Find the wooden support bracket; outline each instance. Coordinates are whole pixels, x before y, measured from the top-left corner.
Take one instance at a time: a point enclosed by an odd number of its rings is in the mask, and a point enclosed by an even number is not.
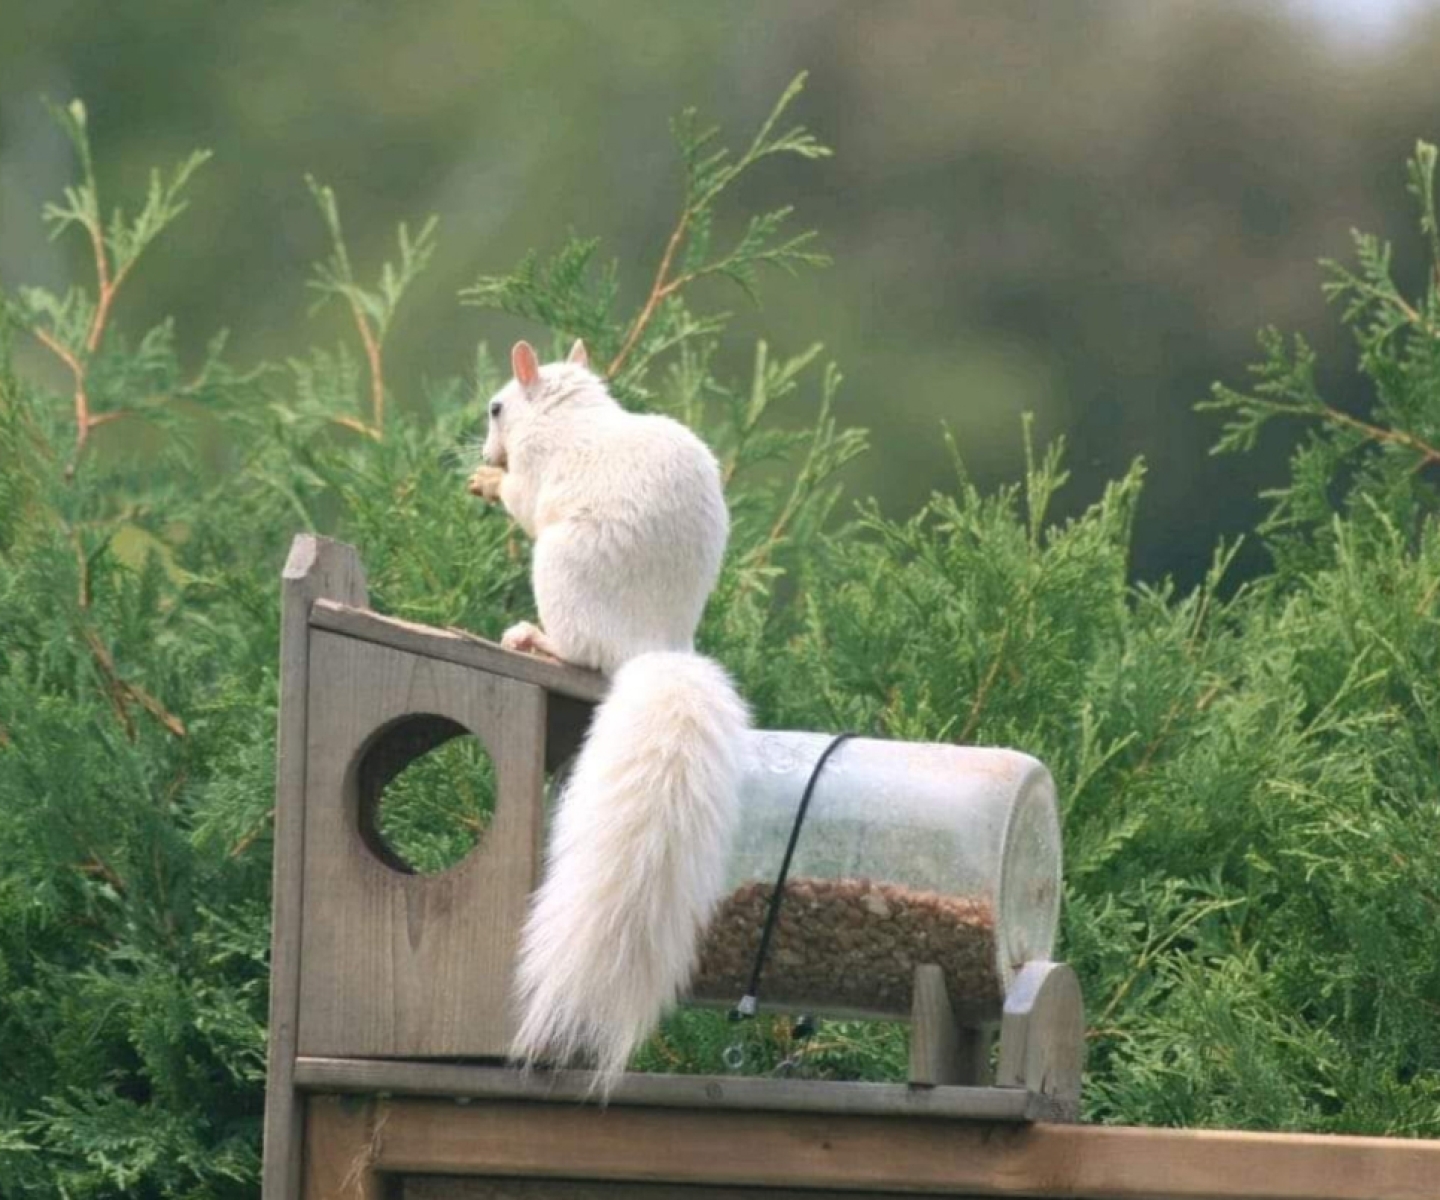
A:
[[[998,1086],[1022,1088],[1054,1102],[1054,1120],[1077,1120],[1084,1050],[1084,1023],[1083,1000],[1076,975],[1070,965],[1050,962],[1030,962],[1021,969],[1007,995],[1001,1023],[999,1059],[995,1082]]]
[[[993,1082],[990,1062],[996,1027],[990,1022],[967,1024],[961,1022],[953,1011],[942,968],[935,964],[921,964],[916,967],[913,992],[909,1066],[909,1082],[913,1087],[962,1086],[984,1086]]]

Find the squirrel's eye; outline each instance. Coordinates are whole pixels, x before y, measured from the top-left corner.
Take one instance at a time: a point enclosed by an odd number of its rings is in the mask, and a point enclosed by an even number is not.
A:
[[[489,408],[489,414],[492,419],[499,417],[503,406],[502,400],[496,399],[491,401]]]

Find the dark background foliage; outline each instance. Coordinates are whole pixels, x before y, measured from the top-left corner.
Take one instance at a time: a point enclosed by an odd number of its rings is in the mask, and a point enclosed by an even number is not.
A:
[[[1141,453],[1153,467],[1147,504],[1137,518],[1133,563],[1139,577],[1199,581],[1216,536],[1237,534],[1257,520],[1256,485],[1281,478],[1286,442],[1277,437],[1244,463],[1208,457],[1209,429],[1191,410],[1213,379],[1238,377],[1265,322],[1304,332],[1319,348],[1326,390],[1346,410],[1363,410],[1371,395],[1338,352],[1343,343],[1320,304],[1316,258],[1345,254],[1352,224],[1415,248],[1395,170],[1418,136],[1440,136],[1440,95],[1432,84],[1440,31],[1434,6],[1398,0],[1225,3],[796,0],[786,3],[428,3],[420,11],[368,4],[125,5],[7,0],[0,49],[0,279],[57,286],[73,276],[82,244],[46,244],[30,216],[68,177],[37,96],[86,96],[102,171],[118,187],[140,187],[150,166],[210,145],[224,153],[196,186],[204,217],[174,230],[173,251],[133,279],[132,310],[141,326],[176,313],[182,356],[191,362],[212,330],[228,326],[243,360],[290,355],[305,306],[300,273],[324,243],[302,181],[307,171],[341,190],[357,261],[376,262],[398,220],[439,214],[447,249],[405,316],[412,335],[395,341],[390,373],[398,405],[419,407],[424,381],[464,373],[477,336],[498,345],[526,327],[455,309],[454,290],[511,264],[527,247],[552,254],[570,230],[602,238],[627,304],[643,297],[679,182],[663,143],[663,118],[695,103],[731,130],[751,127],[799,69],[812,72],[803,111],[839,154],[802,178],[760,171],[747,183],[746,204],[795,203],[823,230],[835,267],[770,284],[763,313],[717,288],[711,302],[738,310],[737,332],[762,332],[790,352],[821,340],[844,359],[848,382],[836,399],[841,420],[869,427],[879,452],[857,468],[857,486],[898,516],[950,477],[934,428],[947,419],[984,487],[1015,477],[1022,464],[1013,433],[1019,412],[1034,411],[1041,439],[1067,434],[1077,486],[1060,504],[1069,513]],[[1259,551],[1244,549],[1240,574],[1261,568]],[[724,347],[738,371],[746,351]]]

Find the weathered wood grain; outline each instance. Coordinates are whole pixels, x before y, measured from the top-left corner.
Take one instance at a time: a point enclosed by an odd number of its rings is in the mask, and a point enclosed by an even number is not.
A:
[[[920,964],[915,968],[909,1052],[909,1080],[914,1085],[927,1087],[960,1082],[958,1055],[958,1029],[945,985],[943,970],[936,964]]]
[[[305,773],[306,769],[309,612],[314,601],[322,597],[357,606],[367,603],[366,582],[360,559],[352,547],[307,534],[295,537],[281,578],[281,648],[272,896],[271,977],[269,1004],[269,1035],[262,1188],[266,1198],[292,1197],[299,1191],[302,1138],[301,1118],[293,1093],[293,1070],[297,1046]]]
[[[539,686],[312,627],[304,853],[305,899],[301,946],[305,967],[300,991],[299,1048],[300,1054],[374,1057],[499,1056],[505,1052],[511,1035],[510,984],[520,925],[540,867],[545,699]],[[479,737],[495,765],[498,791],[495,812],[479,846],[459,864],[438,875],[415,875],[396,870],[361,832],[360,782],[368,749],[389,725],[415,719],[452,722]],[[387,760],[381,774],[399,769],[399,762]]]
[[[564,1180],[525,1181],[519,1179],[409,1176],[401,1179],[401,1200],[856,1200],[856,1192],[753,1188],[716,1187],[667,1183],[603,1182]],[[901,1200],[907,1194],[890,1192],[868,1192],[863,1195],[871,1200]]]
[[[959,1118],[996,1121],[1023,1121],[1033,1114],[1034,1100],[1017,1089],[957,1087],[914,1088],[902,1085],[744,1077],[627,1074],[608,1099],[611,1108],[629,1106]],[[460,1099],[504,1099],[578,1102],[593,1097],[594,1076],[584,1071],[531,1072],[479,1065],[301,1057],[297,1065],[297,1087],[307,1091],[445,1097]]]
[[[1052,1099],[1071,1120],[1078,1114],[1085,1043],[1083,1000],[1074,970],[1067,963],[1035,962],[1026,964],[1017,975],[1006,998],[1002,1019],[996,1084],[1020,1088]]]
[[[363,607],[328,602],[316,604],[311,611],[311,624],[316,628],[489,672],[542,687],[557,694],[594,703],[603,698],[609,686],[606,678],[599,673],[557,663],[536,656],[504,650],[499,645],[460,630],[444,630],[377,614]]]
[[[1057,1124],[1009,1125],[926,1119],[707,1111],[477,1101],[467,1105],[435,1100],[377,1101],[374,1167],[391,1175],[425,1174],[790,1188],[1101,1200],[1433,1200],[1440,1173],[1440,1141],[1123,1128]]]
[[[310,1100],[306,1107],[303,1192],[294,1193],[303,1200],[384,1200],[388,1190],[374,1165],[377,1111],[374,1104],[345,1097],[318,1097]]]

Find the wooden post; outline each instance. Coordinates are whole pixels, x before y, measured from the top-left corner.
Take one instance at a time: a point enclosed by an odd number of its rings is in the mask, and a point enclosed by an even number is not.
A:
[[[295,537],[282,576],[281,654],[276,783],[269,1036],[262,1189],[266,1197],[291,1197],[299,1195],[302,1131],[294,1090],[299,996],[303,850],[309,668],[309,614],[313,601],[323,597],[360,608],[368,602],[364,570],[353,547],[308,534]]]

